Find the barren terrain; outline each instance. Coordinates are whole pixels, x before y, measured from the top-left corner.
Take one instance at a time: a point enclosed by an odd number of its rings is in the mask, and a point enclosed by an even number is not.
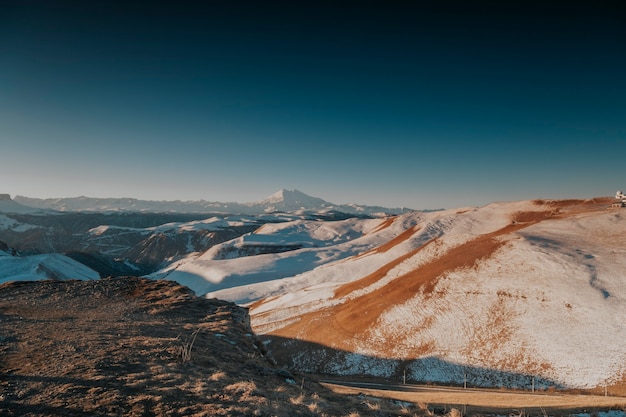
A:
[[[398,415],[400,406],[388,400],[374,410],[357,396],[336,395],[310,379],[292,375],[266,356],[264,347],[251,332],[247,310],[228,302],[198,298],[189,289],[172,282],[124,277],[89,281],[64,281],[14,282],[0,285],[0,416],[291,416]],[[419,408],[405,405],[401,408],[411,415],[420,414]]]

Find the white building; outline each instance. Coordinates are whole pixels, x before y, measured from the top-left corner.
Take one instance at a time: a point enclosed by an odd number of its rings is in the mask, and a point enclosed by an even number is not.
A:
[[[626,205],[626,195],[621,191],[617,191],[616,194],[615,198],[620,201],[613,204],[612,203],[612,207],[625,207]]]

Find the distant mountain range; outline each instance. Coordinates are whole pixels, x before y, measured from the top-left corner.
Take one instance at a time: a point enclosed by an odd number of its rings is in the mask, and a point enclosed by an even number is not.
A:
[[[41,211],[43,209],[33,206],[25,205],[18,202],[19,201],[12,200],[9,194],[0,194],[0,213],[32,213]]]
[[[225,202],[213,202],[204,200],[192,201],[154,201],[129,198],[96,198],[86,197],[39,199],[17,195],[12,201],[14,210],[18,208],[15,204],[19,204],[29,208],[53,210],[67,212],[85,211],[94,212],[120,211],[147,212],[200,213],[220,213],[253,215],[278,212],[312,212],[319,213],[338,212],[355,215],[376,216],[395,215],[413,211],[407,208],[391,208],[351,204],[335,204],[316,197],[312,197],[298,190],[289,190],[281,189],[265,199],[247,203]],[[5,210],[0,203],[0,211],[9,212]]]
[[[41,263],[39,255],[48,254],[65,255],[89,267],[102,276],[146,275],[168,266],[193,253],[203,253],[215,245],[252,232],[266,224],[300,221],[322,221],[355,218],[365,219],[383,217],[410,210],[353,205],[336,205],[319,198],[309,196],[297,190],[280,190],[265,199],[249,203],[223,203],[203,201],[149,201],[124,198],[120,199],[79,197],[74,198],[38,199],[18,196],[13,199],[7,194],[0,194],[0,243],[20,258],[4,257],[0,263],[5,273],[0,275],[0,280],[25,279],[29,271],[34,271],[29,279],[39,279],[46,274],[46,267],[32,267]],[[265,251],[274,252],[279,249],[274,243],[265,248],[255,245],[254,253]],[[223,256],[234,256],[235,250],[229,255],[225,249]],[[291,250],[294,246],[288,245],[282,250]],[[59,278],[61,274],[56,273],[52,276]]]

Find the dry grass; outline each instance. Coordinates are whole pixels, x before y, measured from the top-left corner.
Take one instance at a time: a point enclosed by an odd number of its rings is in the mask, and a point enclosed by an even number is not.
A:
[[[301,385],[287,383],[279,368],[263,355],[264,348],[251,331],[246,310],[231,303],[197,298],[187,289],[171,282],[126,278],[92,281],[52,282],[22,282],[0,285],[0,415],[32,417],[55,416],[182,416],[312,416],[343,417],[348,415],[371,416],[372,412],[360,397],[336,394],[317,383],[308,375]],[[388,401],[381,408],[382,415],[399,415],[400,407]]]
[[[192,333],[188,340],[181,345],[180,348],[181,361],[184,363],[189,363],[191,360],[191,352],[196,339],[200,329],[198,329]]]
[[[463,415],[460,410],[456,408],[452,408],[446,415],[448,417],[462,417]]]
[[[211,381],[216,382],[226,377],[226,373],[222,371],[217,371],[210,375],[208,379]]]
[[[376,411],[379,410],[381,406],[379,401],[366,400],[362,402],[368,407],[368,409]]]
[[[298,395],[300,396],[290,398],[289,400],[292,404],[299,405],[304,403],[304,395],[302,394]]]

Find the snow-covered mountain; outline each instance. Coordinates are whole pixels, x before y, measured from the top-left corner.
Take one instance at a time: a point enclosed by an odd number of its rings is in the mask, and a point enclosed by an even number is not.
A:
[[[591,387],[623,383],[626,370],[626,211],[610,207],[613,199],[601,198],[582,201],[533,201],[494,203],[484,207],[425,213],[414,212],[386,219],[354,219],[324,223],[301,220],[278,224],[268,224],[253,233],[223,243],[198,256],[189,257],[157,274],[183,283],[206,296],[249,303],[254,330],[263,335],[274,355],[299,370],[340,374],[365,374],[399,378],[405,371],[410,380],[464,383],[479,385]]]
[[[118,212],[107,213],[79,212],[54,212],[49,214],[39,213],[0,213],[0,240],[5,242],[20,255],[32,255],[46,253],[63,253],[98,271],[102,276],[137,275],[148,274],[191,253],[202,253],[214,245],[237,237],[255,230],[267,221],[281,221],[282,216],[210,216],[194,214]]]
[[[331,210],[337,206],[327,202],[320,198],[309,196],[297,190],[290,190],[281,189],[265,199],[248,204],[252,207],[257,207],[265,212],[285,211],[289,212],[303,210]]]
[[[0,211],[0,240],[6,242],[20,255],[30,255],[46,253],[63,253],[98,271],[102,276],[143,275],[152,273],[158,269],[177,264],[180,259],[193,254],[203,253],[215,245],[254,231],[263,225],[303,220],[321,222],[331,219],[347,219],[355,215],[322,209],[323,205],[319,200],[297,193],[285,193],[275,195],[267,201],[259,204],[262,208],[271,207],[271,212],[258,214],[192,213],[136,211],[59,211],[30,208],[22,211],[23,206],[7,198],[3,204],[10,209],[5,212]],[[304,206],[319,208],[311,211],[296,210],[284,211],[290,208]],[[276,245],[262,250],[276,251]]]
[[[62,211],[88,211],[95,212],[118,211],[195,213],[222,213],[255,215],[280,211],[285,212],[338,212],[356,215],[379,216],[404,213],[412,210],[404,208],[389,208],[351,204],[339,205],[327,202],[322,199],[309,196],[297,190],[287,190],[283,189],[260,201],[246,203],[197,201],[151,201],[128,198],[91,198],[83,196],[72,198],[39,199],[20,196],[15,196],[15,201],[23,205],[35,208]]]

